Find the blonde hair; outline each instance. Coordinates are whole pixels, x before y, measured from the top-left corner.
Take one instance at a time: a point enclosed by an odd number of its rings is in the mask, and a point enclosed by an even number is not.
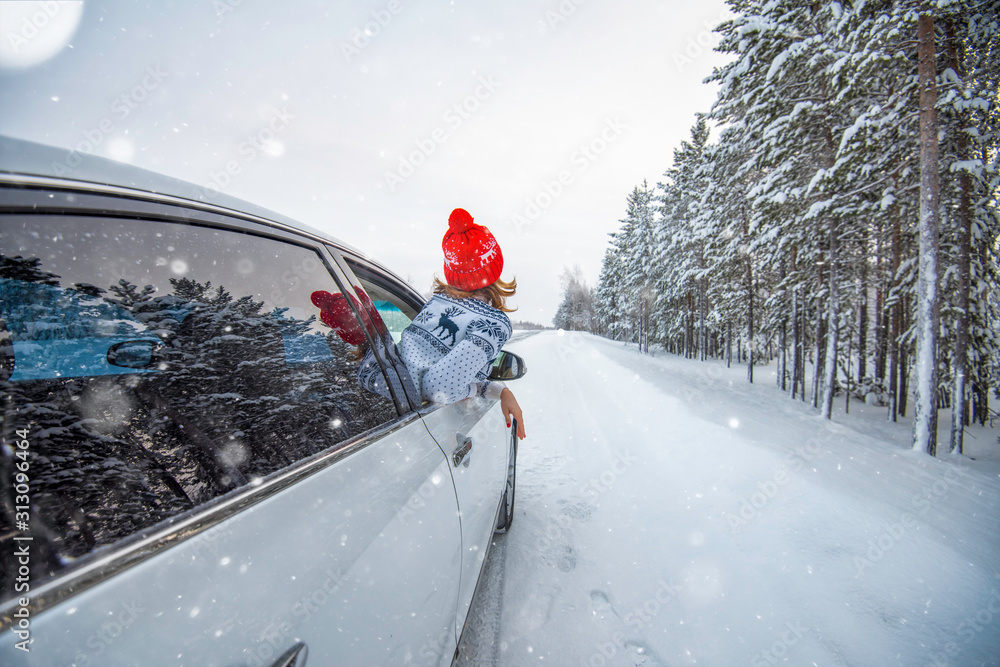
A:
[[[472,291],[465,291],[448,284],[435,277],[433,289],[433,294],[442,294],[455,299],[477,298],[484,300],[498,310],[505,312],[513,312],[517,309],[507,307],[506,300],[515,294],[517,285],[515,277],[509,282],[498,279],[489,286]]]

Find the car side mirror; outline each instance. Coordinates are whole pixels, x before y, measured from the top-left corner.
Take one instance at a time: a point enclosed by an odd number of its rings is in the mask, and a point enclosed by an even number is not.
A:
[[[526,366],[524,360],[517,355],[506,351],[501,351],[494,363],[488,376],[490,380],[512,380],[520,378],[526,373]]]
[[[155,362],[155,353],[164,346],[157,341],[145,340],[132,340],[118,343],[110,347],[107,353],[107,361],[110,365],[127,368],[140,369],[148,368]]]

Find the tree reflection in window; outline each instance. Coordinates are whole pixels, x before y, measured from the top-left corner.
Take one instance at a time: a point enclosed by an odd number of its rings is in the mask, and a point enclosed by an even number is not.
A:
[[[81,280],[64,287],[62,278],[36,257],[0,254],[0,290],[3,369],[3,428],[6,442],[14,441],[14,429],[30,428],[32,529],[39,545],[39,558],[33,565],[51,574],[78,557],[132,535],[241,486],[257,483],[269,474],[397,417],[392,402],[357,387],[357,364],[352,348],[331,332],[320,330],[304,309],[272,304],[192,276],[169,278],[159,287],[138,285],[121,277],[104,287]],[[16,534],[12,488],[3,486],[0,523],[0,588],[4,598],[14,595],[9,543]],[[108,360],[108,348],[126,341],[146,341],[155,352],[144,366],[118,366]],[[10,446],[0,453],[0,476],[12,480],[15,460]],[[274,245],[281,252],[310,253],[275,241],[250,237],[253,243]],[[321,283],[302,284],[307,301],[309,288],[337,289],[324,270]],[[276,263],[274,281],[286,269]],[[44,245],[30,248],[45,257]],[[36,570],[34,583],[45,576]]]

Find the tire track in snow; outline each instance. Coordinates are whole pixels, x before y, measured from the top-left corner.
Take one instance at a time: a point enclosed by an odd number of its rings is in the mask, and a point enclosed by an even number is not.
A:
[[[456,667],[497,667],[501,664],[501,623],[506,565],[507,534],[493,537],[493,543],[484,567],[480,584],[459,648],[459,659],[455,662]]]
[[[529,426],[529,440],[522,444],[518,465],[517,515],[512,531],[503,537],[511,545],[504,555],[516,576],[498,591],[483,595],[481,606],[490,608],[495,615],[489,618],[476,612],[469,622],[485,626],[469,633],[461,665],[484,664],[519,664],[517,656],[541,658],[546,650],[537,639],[565,631],[565,619],[558,612],[589,607],[612,598],[614,587],[608,585],[604,563],[597,563],[579,546],[577,536],[600,511],[600,500],[613,493],[631,464],[625,454],[640,433],[650,430],[648,424],[637,423],[630,412],[630,399],[606,382],[608,371],[615,375],[614,386],[626,371],[597,351],[589,340],[574,340],[571,335],[561,340],[528,340],[524,356],[534,374],[514,386]],[[597,645],[590,641],[595,638],[612,640],[617,660],[614,664],[655,665],[667,664],[656,658],[643,638],[615,617],[614,623],[576,628],[580,636],[578,658],[588,658]],[[488,654],[486,635],[495,637],[498,628],[500,653]],[[557,406],[574,406],[572,410],[542,412],[555,396]],[[500,605],[486,602],[489,594],[503,596]],[[561,653],[554,664],[564,664],[569,657]],[[589,582],[589,587],[578,585],[581,578]],[[489,558],[501,558],[499,550]],[[534,347],[542,354],[530,353]]]

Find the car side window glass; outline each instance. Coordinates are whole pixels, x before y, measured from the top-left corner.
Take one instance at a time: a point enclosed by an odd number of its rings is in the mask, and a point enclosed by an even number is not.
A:
[[[340,290],[318,253],[312,249],[251,234],[175,223],[62,216],[5,216],[0,236],[0,380],[4,441],[26,440],[30,473],[31,530],[42,553],[38,566],[51,574],[78,558],[238,488],[257,484],[274,472],[398,417],[393,401],[361,388],[357,378],[363,350],[359,342],[324,323],[312,294],[340,295]],[[17,511],[12,489],[4,487],[0,501],[0,560],[11,554]],[[0,450],[0,476],[13,480],[19,460],[13,447]],[[13,594],[14,564],[0,561],[0,589],[3,599]],[[356,333],[362,327],[349,309]]]
[[[385,327],[391,335],[394,341],[398,344],[401,338],[402,331],[408,327],[419,310],[407,300],[397,294],[398,288],[394,289],[393,285],[385,277],[362,265],[345,258],[345,259],[371,301]]]
[[[401,340],[403,330],[408,327],[419,310],[411,301],[398,295],[399,288],[385,275],[345,257],[347,263],[358,282],[358,289],[367,297],[362,300],[376,330],[385,343],[378,346],[378,351],[385,356],[384,364],[398,370],[398,378],[402,392],[413,407],[420,407],[423,401],[398,352],[397,345]]]
[[[396,344],[400,343],[402,331],[409,326],[412,321],[401,309],[389,300],[385,299],[373,300],[374,305]]]

